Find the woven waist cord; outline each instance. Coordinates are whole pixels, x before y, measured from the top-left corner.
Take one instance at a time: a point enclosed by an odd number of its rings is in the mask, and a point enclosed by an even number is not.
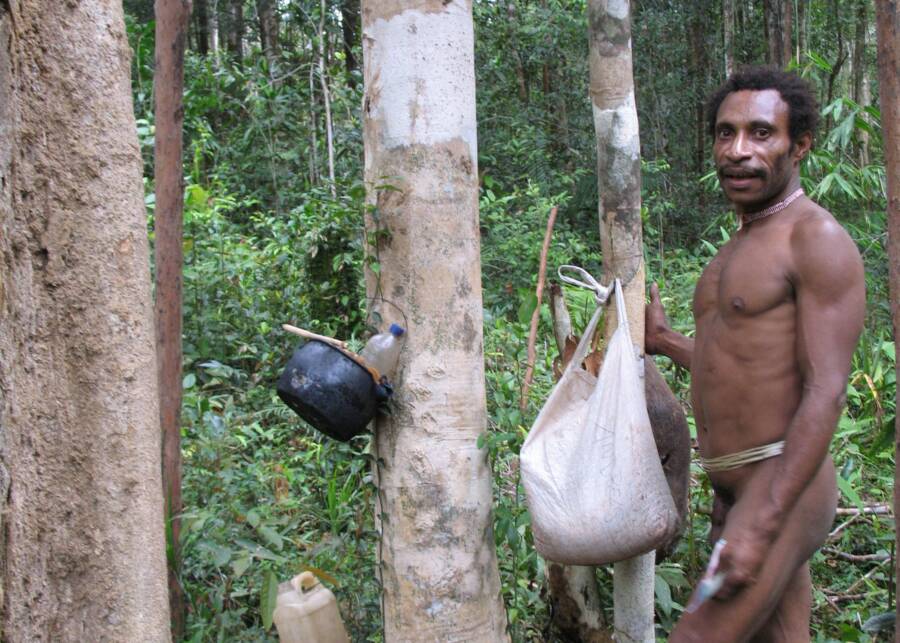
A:
[[[745,465],[770,458],[781,454],[784,450],[785,441],[776,442],[752,448],[736,453],[708,459],[700,457],[700,466],[707,472],[717,472],[735,469]]]

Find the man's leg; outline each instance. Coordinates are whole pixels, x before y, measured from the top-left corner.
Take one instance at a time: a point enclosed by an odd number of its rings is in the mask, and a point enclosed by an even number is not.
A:
[[[789,641],[808,640],[808,627],[810,592],[807,560],[824,540],[832,524],[837,497],[834,469],[830,458],[822,467],[784,522],[782,530],[774,542],[755,583],[743,589],[727,600],[710,599],[692,614],[684,614],[669,639],[674,642],[692,641],[734,643],[748,641],[764,628],[782,629],[792,635]],[[772,460],[760,464],[725,519],[730,529],[740,529],[751,526],[761,503],[765,501],[771,476]]]
[[[752,643],[808,643],[810,639],[809,634],[809,626],[812,604],[812,583],[808,564],[806,562],[794,576],[784,593],[778,605],[766,624],[753,636]]]

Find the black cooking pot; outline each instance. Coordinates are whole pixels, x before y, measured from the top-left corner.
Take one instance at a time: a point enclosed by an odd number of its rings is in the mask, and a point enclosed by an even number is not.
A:
[[[385,380],[377,383],[369,371],[338,348],[317,340],[309,340],[296,349],[278,381],[277,392],[280,398],[293,410],[317,430],[340,441],[347,441],[362,432],[373,418],[380,404],[387,400],[390,394],[390,388]]]

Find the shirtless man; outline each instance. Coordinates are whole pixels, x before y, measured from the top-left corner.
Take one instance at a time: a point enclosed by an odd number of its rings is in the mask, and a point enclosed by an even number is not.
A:
[[[818,109],[806,83],[791,73],[753,67],[733,75],[708,102],[708,120],[714,139],[714,158],[721,186],[743,224],[707,266],[696,286],[693,307],[696,329],[695,340],[671,330],[654,284],[646,314],[646,353],[666,355],[690,371],[699,450],[714,490],[711,541],[725,540],[718,569],[725,573],[724,585],[712,598],[679,620],[669,640],[677,642],[808,641],[812,596],[808,560],[825,539],[834,519],[837,497],[835,468],[827,450],[844,404],[851,357],[862,329],[865,303],[863,264],[853,241],[831,215],[800,192],[799,164],[811,147]],[[765,448],[742,459],[720,459],[758,447]]]

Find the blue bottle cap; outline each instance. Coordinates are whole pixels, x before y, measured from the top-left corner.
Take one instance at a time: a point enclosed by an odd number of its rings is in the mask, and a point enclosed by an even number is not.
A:
[[[405,333],[405,329],[397,324],[393,323],[389,329],[390,333],[396,337],[400,337]]]

